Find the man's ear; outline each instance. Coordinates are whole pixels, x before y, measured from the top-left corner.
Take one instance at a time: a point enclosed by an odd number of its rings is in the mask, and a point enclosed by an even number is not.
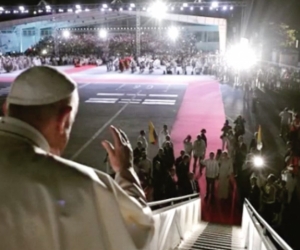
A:
[[[66,106],[61,109],[58,115],[58,121],[57,119],[59,132],[60,134],[64,134],[67,127],[68,129],[70,125],[70,119],[72,108],[71,106]]]
[[[2,109],[4,116],[7,116],[8,112],[8,105],[6,101],[5,101],[2,106]]]

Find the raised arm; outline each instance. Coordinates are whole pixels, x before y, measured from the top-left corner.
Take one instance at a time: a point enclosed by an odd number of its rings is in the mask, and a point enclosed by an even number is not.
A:
[[[128,230],[133,240],[138,248],[143,247],[150,239],[153,233],[153,221],[151,209],[148,207],[145,195],[133,167],[133,155],[131,146],[126,134],[122,131],[114,127],[110,127],[114,142],[114,145],[107,141],[102,142],[102,144],[108,153],[111,165],[116,173],[115,182],[119,185],[113,185],[113,191],[115,195]]]

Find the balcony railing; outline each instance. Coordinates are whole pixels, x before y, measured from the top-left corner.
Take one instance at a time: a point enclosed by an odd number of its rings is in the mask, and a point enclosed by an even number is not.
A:
[[[175,249],[189,234],[200,222],[200,208],[201,210],[199,194],[192,194],[194,195],[189,195],[165,200],[154,202],[147,203],[151,207],[160,207],[153,212],[155,231],[153,238],[149,245],[143,250],[156,250]]]
[[[274,230],[258,213],[252,206],[249,201],[245,199],[244,205],[242,225],[243,237],[245,241],[245,247],[249,250],[272,250],[276,249],[287,250],[293,250]]]

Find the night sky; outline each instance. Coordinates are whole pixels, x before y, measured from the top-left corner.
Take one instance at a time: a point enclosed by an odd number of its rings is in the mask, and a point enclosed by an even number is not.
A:
[[[300,29],[300,0],[246,0],[250,3],[254,1],[254,5],[252,9],[252,13],[250,21],[255,28],[256,24],[259,28],[262,22],[270,22],[285,23],[296,29]],[[110,1],[96,0],[90,0],[86,1],[82,0],[74,1],[76,0],[51,0],[47,1],[50,4],[72,4],[95,3],[110,3]],[[37,5],[39,1],[33,0],[8,0],[9,5]],[[150,2],[148,1],[143,1],[133,0],[133,2]],[[186,2],[181,0],[182,1],[174,0],[177,2]],[[223,0],[219,0],[219,2],[227,2]],[[125,2],[129,2],[128,0],[122,1]]]

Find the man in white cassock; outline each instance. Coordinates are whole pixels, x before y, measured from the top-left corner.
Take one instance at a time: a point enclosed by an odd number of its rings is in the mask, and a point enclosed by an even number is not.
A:
[[[112,126],[110,128],[114,141],[114,145],[107,141],[101,142],[108,153],[110,163],[116,174],[115,180],[103,173],[91,168],[60,157],[68,141],[72,126],[78,109],[79,97],[76,83],[63,74],[52,68],[41,66],[29,69],[20,74],[13,83],[4,108],[5,116],[1,118],[0,123],[0,244],[0,250],[101,250],[141,249],[147,245],[153,234],[153,220],[151,211],[146,202],[145,197],[133,168],[133,159],[131,146],[124,132]]]
[[[159,148],[162,148],[164,143],[166,140],[166,136],[170,135],[169,134],[168,126],[167,125],[163,125],[163,129],[161,130],[159,134],[159,139],[158,137],[159,141]]]

